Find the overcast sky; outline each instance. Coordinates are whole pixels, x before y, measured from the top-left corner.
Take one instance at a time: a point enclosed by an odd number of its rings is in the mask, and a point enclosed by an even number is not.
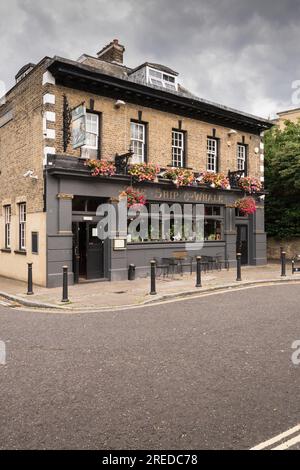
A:
[[[0,24],[1,40],[0,53],[1,67],[0,78],[8,88],[12,85],[16,73],[26,62],[37,62],[44,56],[58,55],[76,60],[83,52],[93,55],[112,39],[117,38],[126,48],[124,63],[129,66],[136,66],[146,60],[158,62],[169,66],[180,73],[180,82],[200,97],[266,117],[273,115],[276,111],[292,107],[292,82],[300,79],[300,0],[294,0],[50,0],[11,0],[0,2]]]

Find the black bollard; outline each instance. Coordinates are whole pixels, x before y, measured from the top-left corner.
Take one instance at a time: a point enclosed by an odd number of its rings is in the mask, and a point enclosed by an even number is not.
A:
[[[128,273],[128,280],[130,281],[134,281],[135,279],[135,272],[136,268],[134,264],[130,264],[129,266]]]
[[[196,267],[196,287],[202,287],[201,278],[201,256],[197,256],[196,259],[197,264]]]
[[[32,270],[33,263],[28,263],[28,286],[27,295],[34,295],[33,289],[33,285]]]
[[[287,252],[283,251],[281,253],[281,276],[284,277],[286,276],[286,253]]]
[[[280,257],[282,253],[284,251],[284,247],[282,246],[280,246]]]
[[[237,253],[236,255],[237,263],[237,276],[236,281],[242,281],[241,274],[241,253]]]
[[[151,288],[150,295],[155,295],[157,294],[156,289],[156,261],[152,260],[151,263]]]
[[[63,291],[62,302],[65,303],[69,302],[68,293],[68,268],[69,267],[65,266],[63,268]]]

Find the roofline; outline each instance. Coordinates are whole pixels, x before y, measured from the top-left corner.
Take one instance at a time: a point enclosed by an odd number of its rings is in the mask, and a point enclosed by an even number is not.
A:
[[[79,57],[78,61],[77,62],[84,65],[86,65],[81,62],[79,62],[79,59],[83,58],[81,57],[85,57],[100,61],[113,65],[121,67],[124,69],[125,69],[131,73],[132,69],[124,64],[123,63],[113,62],[106,60],[105,59],[96,57],[89,54],[84,53]],[[55,58],[58,58],[58,56],[55,56]]]
[[[155,68],[154,65],[155,64],[148,61],[145,62],[131,70],[130,74],[131,73],[133,73],[142,68],[147,66],[151,68]],[[167,73],[173,72],[171,73],[175,75],[176,76],[180,75],[179,74],[179,73],[173,70],[169,67],[165,66],[170,72],[164,72]],[[157,64],[162,66],[164,66],[161,64]]]
[[[167,107],[168,111],[176,114],[188,116],[200,120],[217,124],[221,120],[228,121],[228,125],[222,124],[225,127],[234,127],[245,131],[245,127],[252,128],[258,133],[262,132],[270,128],[274,125],[271,121],[203,100],[178,94],[125,79],[102,73],[94,67],[57,57],[55,57],[48,66],[48,68],[58,80],[67,84],[66,86],[84,89],[88,87],[96,94],[107,94],[119,96],[122,92],[127,95],[127,100],[141,103],[142,99],[147,96],[148,103],[143,106],[155,108],[160,107]],[[250,134],[254,130],[248,130]],[[173,105],[174,110],[170,109]]]
[[[289,110],[285,110],[278,112],[277,113],[278,117],[279,116],[282,114],[289,114],[295,112],[300,111],[300,107],[296,108],[290,109]]]
[[[0,99],[5,98],[6,98],[19,86],[24,83],[24,81],[28,79],[29,76],[34,73],[36,69],[42,65],[43,63],[47,61],[47,60],[52,61],[53,59],[47,56],[44,57],[44,58],[40,60],[24,78],[20,81],[14,84],[2,97],[0,95]]]

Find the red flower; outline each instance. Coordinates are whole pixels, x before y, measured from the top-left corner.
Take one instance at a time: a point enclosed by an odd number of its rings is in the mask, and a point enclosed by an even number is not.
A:
[[[146,199],[143,193],[140,192],[131,187],[128,187],[127,189],[120,193],[121,198],[122,197],[127,197],[127,204],[128,208],[139,205],[141,206],[146,204]]]
[[[114,163],[110,161],[106,160],[89,160],[86,164],[92,171],[92,176],[112,176],[116,174],[116,168]]]
[[[255,213],[257,208],[256,209],[256,204],[254,199],[252,197],[248,197],[246,198],[240,199],[236,201],[235,206],[235,207],[239,209],[239,210],[242,214],[247,215]]]

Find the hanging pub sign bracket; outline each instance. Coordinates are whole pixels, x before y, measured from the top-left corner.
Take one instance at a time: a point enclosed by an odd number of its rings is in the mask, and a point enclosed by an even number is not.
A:
[[[67,97],[64,93],[63,98],[63,143],[64,153],[68,152],[67,151],[68,146],[71,140],[72,134],[71,130],[72,118],[72,112],[70,109]]]
[[[133,156],[134,152],[133,153],[132,149],[129,149],[127,153],[122,155],[120,155],[116,154],[115,159],[116,170],[118,174],[127,174],[128,163],[129,159]]]

